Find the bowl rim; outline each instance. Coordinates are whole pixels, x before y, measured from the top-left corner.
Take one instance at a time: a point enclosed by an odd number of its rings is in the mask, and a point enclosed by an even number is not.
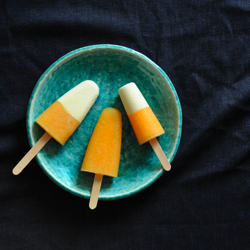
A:
[[[62,56],[49,66],[46,71],[42,74],[36,83],[31,94],[28,105],[26,116],[26,121],[27,135],[29,143],[31,147],[34,145],[35,141],[31,134],[28,130],[29,126],[29,118],[31,109],[34,99],[34,97],[38,90],[41,85],[40,84],[53,69],[65,61],[69,60],[71,58],[75,57],[80,54],[84,51],[89,51],[99,49],[110,49],[119,50],[130,53],[134,54],[143,59],[153,66],[167,81],[174,95],[179,117],[178,121],[179,123],[178,129],[178,133],[174,150],[169,161],[171,163],[175,156],[179,147],[182,134],[182,110],[179,98],[172,82],[168,76],[163,70],[163,69],[145,55],[133,49],[124,46],[111,44],[98,44],[94,45],[91,45],[79,48],[71,51]],[[124,198],[130,196],[139,192],[147,188],[161,176],[165,172],[162,168],[155,177],[146,182],[143,186],[140,186],[132,191],[125,193],[112,196],[102,196],[98,198],[101,200],[111,200]],[[36,155],[36,160],[41,168],[52,181],[65,190],[79,197],[89,199],[89,196],[83,194],[71,188],[60,181],[55,179],[50,172],[49,172],[44,168],[42,163]]]

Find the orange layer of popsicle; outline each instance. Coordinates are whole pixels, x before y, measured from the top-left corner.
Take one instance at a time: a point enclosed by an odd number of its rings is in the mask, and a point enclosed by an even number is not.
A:
[[[61,144],[64,145],[67,140],[72,134],[80,124],[80,122],[68,113],[63,106],[59,101],[56,101],[36,119],[36,122],[49,134],[56,140]]]
[[[140,145],[156,137],[165,133],[165,132],[158,120],[154,114],[150,107],[145,107],[138,111],[130,115],[129,114],[129,119],[135,133],[138,141]]]
[[[82,166],[81,171],[85,171],[97,174],[105,175],[113,177],[117,177],[120,159],[121,144],[122,134],[122,117],[120,111],[116,109],[112,108],[106,108],[102,113],[98,120],[88,145]]]

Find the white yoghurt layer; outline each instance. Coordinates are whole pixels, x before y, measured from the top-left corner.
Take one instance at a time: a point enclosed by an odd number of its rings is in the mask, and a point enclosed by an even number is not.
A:
[[[98,85],[94,82],[90,80],[87,80],[80,83],[76,86],[70,90],[58,99],[58,101],[62,104],[66,111],[81,123],[95,102],[99,94],[99,89]]]
[[[142,94],[138,88],[135,83],[132,82],[125,85],[119,89],[119,94],[125,109],[128,116],[144,108],[149,106]]]

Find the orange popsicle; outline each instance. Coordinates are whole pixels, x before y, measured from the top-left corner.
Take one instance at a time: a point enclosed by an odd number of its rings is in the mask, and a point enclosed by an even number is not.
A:
[[[163,151],[156,138],[157,137],[165,133],[165,132],[155,115],[135,83],[132,82],[123,86],[119,90],[119,94],[125,109],[138,141],[140,145],[144,143],[149,141],[154,150],[162,165],[165,170],[170,170],[171,167]]]
[[[64,145],[67,140],[73,133],[83,120],[96,100],[99,94],[99,88],[95,82],[88,80],[82,82],[73,88],[62,96],[44,111],[36,120],[37,123],[51,136],[61,144]]]
[[[114,108],[105,108],[99,118],[89,142],[85,155],[81,169],[81,171],[85,171],[95,173],[95,178],[91,194],[89,207],[92,209],[96,207],[98,199],[100,189],[103,175],[105,175],[113,177],[117,177],[118,173],[120,158],[121,147],[122,133],[122,117],[120,111]]]
[[[13,169],[13,174],[18,175],[37,154],[50,139],[52,137],[56,140],[63,145],[74,132],[83,120],[96,100],[99,94],[99,88],[97,84],[90,80],[87,80],[80,83],[73,88],[67,92],[57,100],[42,113],[35,121],[46,131],[44,134]]]

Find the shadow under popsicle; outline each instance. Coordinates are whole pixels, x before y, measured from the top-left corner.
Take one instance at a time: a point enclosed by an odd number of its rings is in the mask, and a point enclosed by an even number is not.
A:
[[[95,175],[94,173],[90,173],[82,171],[79,170],[79,172],[76,180],[76,184],[79,188],[88,189],[90,193],[91,192]],[[103,179],[101,189],[108,189],[111,185],[112,183],[113,177],[105,176],[103,176]]]

